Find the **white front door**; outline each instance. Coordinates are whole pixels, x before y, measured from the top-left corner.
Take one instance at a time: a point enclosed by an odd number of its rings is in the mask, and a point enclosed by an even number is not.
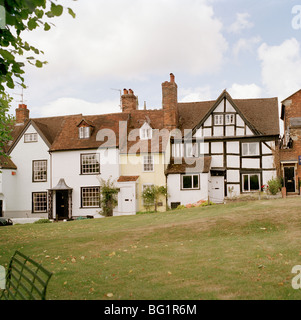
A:
[[[224,199],[224,177],[222,176],[212,176],[211,178],[210,197],[210,201],[214,203],[223,203]]]
[[[135,212],[135,190],[134,186],[125,186],[120,188],[121,196],[121,214],[134,214]]]

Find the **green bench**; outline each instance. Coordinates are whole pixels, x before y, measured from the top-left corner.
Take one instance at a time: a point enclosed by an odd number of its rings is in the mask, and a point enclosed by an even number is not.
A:
[[[48,283],[52,275],[52,273],[48,271],[34,260],[28,257],[22,253],[17,250],[10,261],[6,277],[6,288],[1,292],[0,290],[0,300],[46,300],[46,291]]]

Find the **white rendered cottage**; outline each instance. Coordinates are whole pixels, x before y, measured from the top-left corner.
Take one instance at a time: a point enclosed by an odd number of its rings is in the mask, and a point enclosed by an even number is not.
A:
[[[1,175],[1,184],[0,197],[2,208],[2,212],[5,217],[22,218],[35,218],[68,219],[81,216],[97,216],[101,210],[99,201],[100,179],[116,181],[119,177],[119,151],[116,144],[104,143],[105,137],[96,138],[101,128],[108,130],[116,136],[118,141],[118,133],[119,121],[127,120],[127,115],[119,114],[110,116],[104,115],[83,117],[78,115],[29,119],[29,111],[23,103],[16,111],[16,124],[12,133],[13,141],[8,147],[7,153],[11,157]],[[115,211],[120,214],[118,206]],[[5,163],[6,159],[0,162]]]

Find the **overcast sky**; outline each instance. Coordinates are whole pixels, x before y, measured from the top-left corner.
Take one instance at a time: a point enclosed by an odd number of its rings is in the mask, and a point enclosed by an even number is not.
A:
[[[169,73],[174,73],[178,87],[178,101],[198,101],[216,99],[225,88],[235,98],[278,97],[279,102],[301,88],[301,30],[294,27],[291,22],[296,15],[292,13],[293,7],[301,3],[295,0],[132,0],[61,0],[64,6],[72,8],[76,15],[76,20],[67,13],[52,21],[56,24],[49,32],[35,30],[24,36],[29,42],[45,52],[41,60],[47,60],[48,64],[41,69],[30,66],[26,67],[25,79],[28,89],[24,90],[24,99],[30,110],[31,117],[52,116],[67,114],[95,114],[120,112],[120,90],[132,88],[138,97],[140,109],[146,100],[147,108],[161,108],[162,95],[161,83],[169,79]],[[16,86],[12,111],[19,105],[21,89]]]

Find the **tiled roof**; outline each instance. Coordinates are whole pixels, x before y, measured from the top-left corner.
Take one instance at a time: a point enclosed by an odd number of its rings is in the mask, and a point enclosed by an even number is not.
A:
[[[119,182],[126,182],[137,181],[139,177],[140,176],[120,176],[118,180],[116,181]]]
[[[279,135],[279,123],[278,98],[264,98],[262,99],[233,99],[234,103],[247,120],[263,135]],[[180,122],[182,131],[185,129],[192,129],[199,124],[199,122],[203,119],[213,106],[217,100],[208,101],[187,103],[178,103]]]
[[[16,170],[17,168],[17,167],[13,162],[8,156],[0,155],[0,169],[12,169]]]
[[[162,109],[156,110],[147,109],[149,110],[136,110],[129,113],[118,113],[84,116],[81,114],[66,116],[38,118],[30,119],[23,125],[18,125],[14,127],[12,134],[14,142],[6,149],[12,149],[22,133],[31,122],[40,133],[52,152],[55,151],[89,149],[96,149],[99,147],[119,147],[122,153],[128,153],[165,152],[168,141],[169,134],[166,129],[164,133],[164,112]],[[279,127],[278,104],[277,98],[270,98],[266,99],[237,99],[232,100],[239,110],[254,128],[263,135],[279,135]],[[188,103],[178,103],[179,119],[179,126],[182,132],[186,129],[194,129],[205,117],[218,100],[207,101]],[[83,121],[87,123],[93,125],[90,138],[86,139],[79,139],[78,125]],[[146,121],[154,130],[152,140],[140,140],[139,135],[139,130]],[[127,131],[120,131],[120,123],[127,124]],[[221,96],[224,94],[227,98],[228,93],[224,91]],[[110,134],[110,139],[105,135]]]
[[[169,136],[168,132],[158,131],[164,129],[164,114],[163,110],[136,110],[131,113],[128,124],[128,135],[127,148],[124,147],[126,145],[120,146],[121,153],[135,153],[135,154],[152,152],[153,153],[161,152],[165,151]],[[146,121],[154,130],[153,131],[152,139],[148,140],[140,140],[139,135],[139,130]]]
[[[208,173],[210,169],[211,165],[211,156],[204,156],[206,157],[194,158],[172,158],[170,163],[167,168],[165,172],[167,174],[172,174],[193,173]]]

